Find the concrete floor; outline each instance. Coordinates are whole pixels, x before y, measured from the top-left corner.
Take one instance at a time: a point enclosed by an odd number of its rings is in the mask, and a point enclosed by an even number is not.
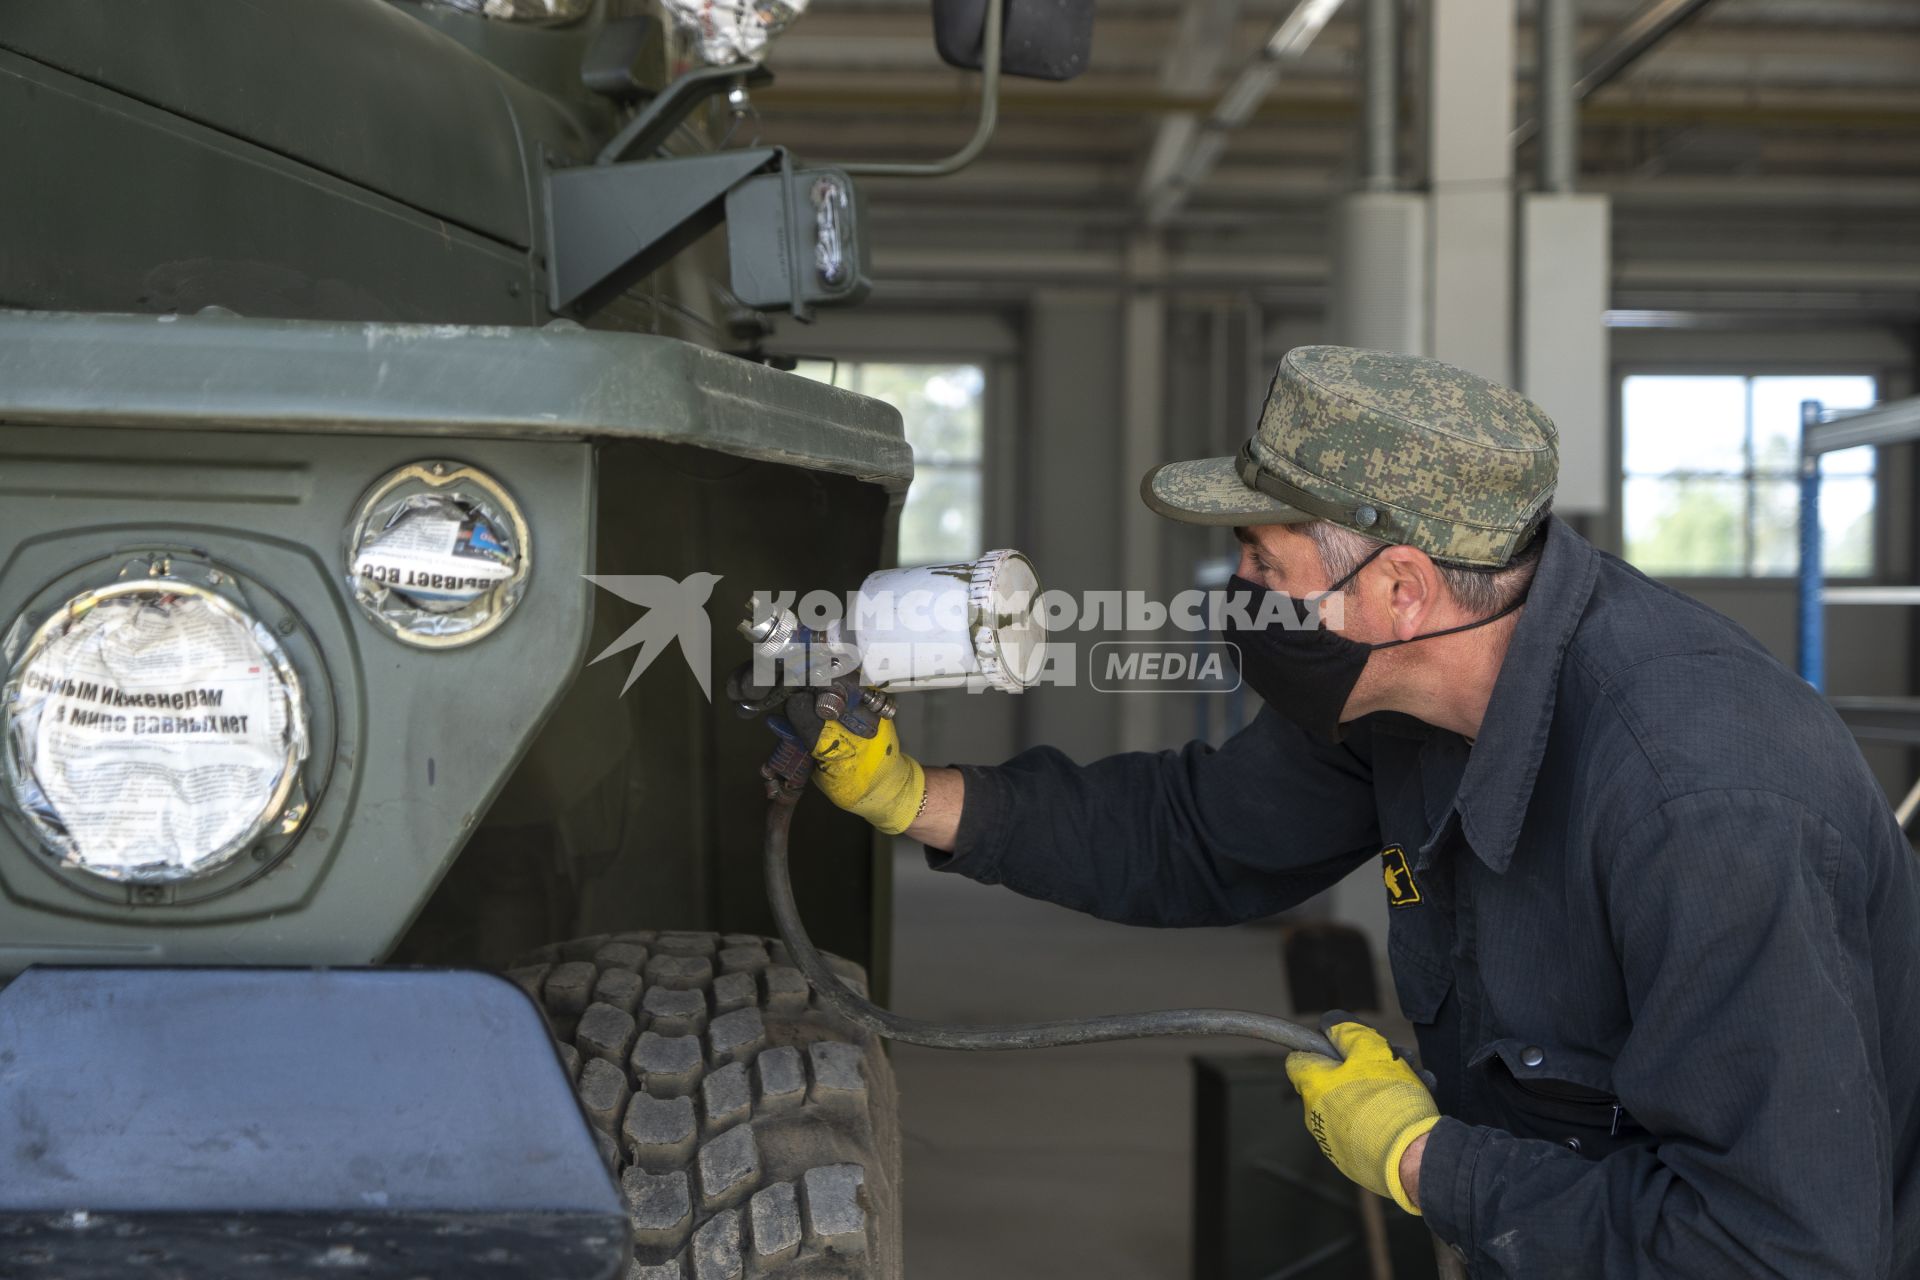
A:
[[[905,1140],[906,1257],[911,1280],[1054,1280],[1083,1277],[1167,1280],[1190,1273],[1191,1057],[1197,1053],[1251,1051],[1244,1041],[1153,1041],[1012,1054],[955,1053],[895,1046]],[[1002,1021],[1198,1004],[1287,1013],[1277,927],[1154,931],[1115,925],[927,869],[919,847],[902,841],[896,854],[894,1004],[904,1013],[944,1021]]]

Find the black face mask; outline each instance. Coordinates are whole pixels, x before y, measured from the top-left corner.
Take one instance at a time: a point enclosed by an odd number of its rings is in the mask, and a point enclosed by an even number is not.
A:
[[[1233,644],[1236,661],[1247,684],[1271,707],[1318,737],[1335,743],[1341,739],[1341,714],[1373,651],[1482,627],[1518,609],[1525,602],[1525,592],[1497,612],[1479,620],[1409,638],[1372,644],[1355,641],[1320,624],[1319,603],[1342,588],[1388,547],[1381,546],[1323,592],[1301,599],[1270,591],[1235,574],[1230,581],[1231,590],[1250,594],[1249,625],[1243,626],[1229,613],[1221,635]],[[1281,617],[1295,621],[1294,627],[1281,622],[1257,623],[1263,612],[1272,617],[1271,599],[1278,600]]]

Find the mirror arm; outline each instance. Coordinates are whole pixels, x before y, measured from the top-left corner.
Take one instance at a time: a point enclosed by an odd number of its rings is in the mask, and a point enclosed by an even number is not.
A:
[[[1010,0],[987,0],[981,66],[981,104],[975,132],[966,144],[945,158],[928,162],[884,162],[844,163],[836,166],[849,175],[881,177],[938,177],[955,173],[975,160],[985,148],[995,130],[997,119],[1005,9]]]

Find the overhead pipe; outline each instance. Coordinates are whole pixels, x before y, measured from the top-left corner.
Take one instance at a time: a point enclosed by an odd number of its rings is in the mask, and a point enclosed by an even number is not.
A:
[[[1400,27],[1400,0],[1368,0],[1365,16],[1363,108],[1364,166],[1364,189],[1371,192],[1391,192],[1398,187],[1398,147],[1399,135],[1398,98]]]
[[[1578,104],[1574,90],[1578,20],[1575,0],[1540,0],[1536,18],[1537,47],[1535,109],[1540,128],[1539,164],[1539,188],[1544,192],[1567,195],[1575,189],[1579,166]]]

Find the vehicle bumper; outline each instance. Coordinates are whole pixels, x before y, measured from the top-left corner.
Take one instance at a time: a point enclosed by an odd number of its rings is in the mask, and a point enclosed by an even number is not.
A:
[[[0,1248],[19,1277],[298,1275],[614,1278],[627,1265],[625,1212],[537,1009],[511,984],[481,972],[391,969],[30,968],[0,993]]]

